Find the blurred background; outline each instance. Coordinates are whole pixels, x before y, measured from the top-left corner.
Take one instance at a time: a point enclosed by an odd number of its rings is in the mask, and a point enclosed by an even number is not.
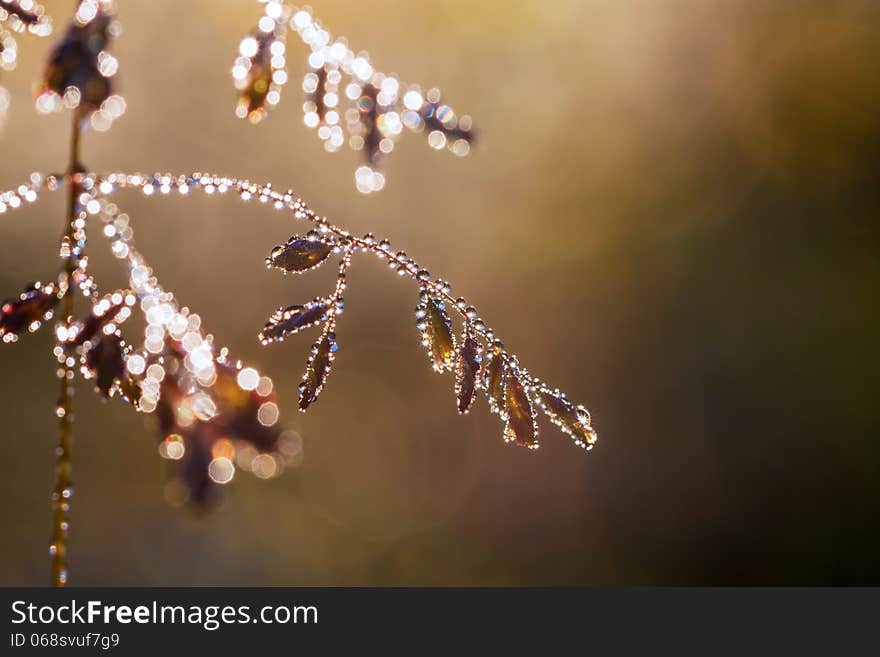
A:
[[[305,441],[301,465],[268,482],[240,472],[220,506],[206,515],[168,504],[153,421],[120,403],[103,403],[81,383],[77,399],[70,574],[74,585],[488,585],[879,584],[878,354],[880,259],[880,4],[872,2],[646,0],[375,2],[321,0],[314,12],[330,30],[369,52],[377,68],[443,91],[445,100],[474,117],[481,140],[468,159],[430,150],[422,137],[407,133],[387,162],[385,191],[365,198],[354,189],[355,152],[325,153],[315,133],[303,126],[298,87],[307,54],[290,41],[290,82],[275,113],[257,128],[235,118],[230,68],[240,40],[262,13],[256,1],[119,2],[124,32],[114,49],[129,110],[110,132],[85,136],[84,161],[94,170],[209,171],[293,187],[312,207],[358,234],[373,230],[454,284],[530,370],[591,409],[601,441],[587,454],[547,423],[538,452],[506,446],[483,401],[464,419],[455,412],[451,377],[431,373],[413,324],[416,290],[369,257],[354,260],[336,364],[323,396],[307,415],[296,413],[296,392],[312,335],[262,349],[254,338],[272,309],[326,293],[332,282],[330,267],[301,277],[282,277],[263,266],[270,248],[302,228],[264,207],[211,197],[145,199],[128,192],[118,197],[161,281],[199,314],[218,341],[274,378],[284,419]],[[47,585],[56,390],[49,330],[0,349],[2,440],[0,585]],[[52,41],[21,37],[20,67],[1,78],[14,97],[11,116],[0,136],[0,189],[20,185],[31,171],[60,171],[66,164],[68,115],[38,117],[32,107],[33,87]],[[0,220],[0,296],[16,295],[25,282],[54,276],[64,200],[58,193]],[[99,281],[123,281],[104,241],[94,238],[89,251]],[[46,3],[61,30],[73,2]]]

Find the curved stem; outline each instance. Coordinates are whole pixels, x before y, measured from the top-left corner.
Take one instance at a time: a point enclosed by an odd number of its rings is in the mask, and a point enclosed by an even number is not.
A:
[[[359,238],[314,212],[290,190],[281,194],[269,184],[259,186],[249,181],[197,172],[187,175],[156,174],[146,175],[114,172],[104,175],[82,172],[82,178],[88,189],[90,198],[109,197],[117,189],[137,189],[147,196],[170,194],[174,191],[187,196],[194,188],[210,195],[232,193],[246,201],[256,199],[279,210],[285,209],[293,214],[294,219],[307,222],[320,232],[337,238],[346,245],[333,300],[340,297],[345,284],[345,273],[349,265],[349,258],[361,250],[389,263],[398,274],[404,275],[432,296],[449,304],[451,311],[460,317],[468,334],[485,341],[485,346],[494,349],[493,354],[525,385],[538,393],[537,402],[556,425],[573,438],[578,446],[591,450],[597,439],[589,412],[582,406],[575,406],[559,389],[551,389],[521,366],[516,356],[505,349],[493,331],[477,316],[477,311],[462,298],[454,298],[449,285],[441,279],[432,279],[429,273],[403,252],[392,253],[388,240],[377,241],[371,233]],[[49,175],[44,178],[37,176],[37,181],[0,194],[0,202],[16,208],[35,199],[38,188],[58,189],[60,176]]]
[[[73,388],[74,370],[70,361],[61,350],[59,357],[62,361],[58,372],[60,380],[59,400],[56,410],[59,419],[58,430],[59,441],[56,450],[55,481],[52,497],[53,515],[53,528],[50,552],[52,559],[52,582],[55,587],[63,587],[68,583],[67,538],[69,530],[70,500],[73,491],[71,454],[73,445]],[[67,182],[68,199],[65,230],[62,236],[61,256],[62,260],[59,282],[63,294],[60,321],[67,321],[75,312],[73,280],[77,256],[73,251],[77,213],[80,168],[79,159],[81,130],[80,129],[80,112],[74,111],[72,121]]]

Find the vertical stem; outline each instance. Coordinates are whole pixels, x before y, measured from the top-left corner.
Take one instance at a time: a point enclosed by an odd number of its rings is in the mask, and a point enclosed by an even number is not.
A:
[[[54,587],[64,587],[68,582],[67,539],[69,529],[70,501],[73,492],[71,458],[73,442],[73,369],[62,351],[59,372],[60,384],[59,399],[56,411],[59,419],[58,430],[59,442],[56,450],[55,483],[52,495],[53,519],[53,530],[50,552],[52,559],[52,581]],[[65,322],[74,312],[74,285],[73,276],[79,254],[73,250],[75,228],[74,224],[78,213],[79,175],[81,168],[79,162],[81,113],[74,109],[71,131],[67,184],[68,198],[65,229],[62,239],[62,264],[59,279],[63,291],[60,320]]]

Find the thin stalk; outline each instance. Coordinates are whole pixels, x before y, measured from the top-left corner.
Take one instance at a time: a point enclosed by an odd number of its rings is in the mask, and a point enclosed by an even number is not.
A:
[[[72,493],[73,401],[73,367],[62,352],[59,373],[60,382],[59,399],[57,407],[59,441],[56,450],[55,481],[52,497],[53,517],[53,528],[50,552],[52,559],[52,581],[55,588],[67,585],[69,575],[67,555],[67,539],[69,531],[70,505]],[[62,261],[59,280],[63,295],[61,302],[60,320],[65,322],[74,314],[75,304],[73,275],[76,268],[77,255],[73,250],[77,213],[79,185],[78,177],[82,169],[80,162],[81,114],[74,109],[71,130],[67,184],[68,198],[65,229],[62,238]]]

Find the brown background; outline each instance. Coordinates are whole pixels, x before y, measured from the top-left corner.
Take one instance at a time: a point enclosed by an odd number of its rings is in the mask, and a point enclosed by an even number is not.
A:
[[[275,115],[256,129],[234,118],[229,70],[239,39],[260,16],[256,2],[121,2],[124,33],[116,47],[128,112],[109,133],[86,136],[85,160],[92,169],[185,172],[204,169],[293,187],[317,209],[354,231],[387,236],[467,296],[528,368],[591,408],[602,441],[587,455],[548,425],[538,453],[505,446],[484,404],[463,420],[454,411],[451,377],[431,374],[412,324],[416,290],[367,257],[353,264],[336,368],[320,401],[307,416],[295,413],[295,392],[310,341],[306,335],[263,350],[254,337],[272,308],[323,294],[332,282],[329,270],[294,279],[267,272],[262,258],[299,226],[265,208],[217,198],[159,199],[119,196],[160,279],[201,315],[217,339],[276,378],[284,417],[306,440],[303,465],[268,483],[240,474],[221,508],[205,516],[170,506],[163,497],[165,474],[149,419],[118,403],[103,404],[82,385],[79,396],[71,547],[73,584],[203,585],[208,584],[737,584],[878,582],[878,282],[877,173],[880,160],[880,5],[874,2],[655,1],[501,2],[320,2],[315,12],[331,30],[370,52],[377,67],[444,90],[446,99],[476,118],[482,142],[467,160],[431,151],[419,136],[406,134],[388,163],[386,191],[366,198],[353,190],[354,152],[326,155],[314,133],[302,126],[298,88],[306,52],[292,47],[290,84]],[[46,584],[56,386],[47,331],[1,349],[0,584]],[[65,167],[67,116],[37,117],[31,91],[51,42],[22,39],[21,66],[2,80],[14,94],[13,114],[0,137],[0,189],[16,185],[31,171]],[[56,195],[0,220],[0,290],[11,296],[28,280],[52,277],[63,204]],[[97,235],[90,253],[105,288],[122,279]],[[49,2],[59,23],[73,3]]]

